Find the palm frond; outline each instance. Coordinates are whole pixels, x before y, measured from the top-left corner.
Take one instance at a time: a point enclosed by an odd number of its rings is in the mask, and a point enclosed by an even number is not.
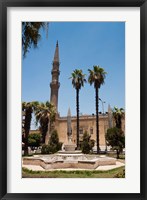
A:
[[[71,74],[70,80],[71,78],[72,80],[72,84],[75,89],[82,89],[80,88],[84,86],[84,83],[86,83],[85,75],[86,77],[85,73],[84,75],[81,69],[75,69]]]
[[[98,66],[94,65],[93,68],[93,70],[89,69],[88,70],[89,74],[88,81],[90,84],[91,86],[93,83],[95,88],[100,88],[101,85],[104,84],[104,80],[106,76],[107,73],[104,71],[104,69]]]

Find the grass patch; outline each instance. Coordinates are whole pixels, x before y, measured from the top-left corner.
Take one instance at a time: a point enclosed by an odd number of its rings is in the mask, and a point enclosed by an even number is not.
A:
[[[22,155],[23,159],[25,157],[33,157],[33,154],[29,155]]]
[[[22,168],[22,177],[25,178],[112,178],[117,177],[117,174],[121,174],[125,168],[124,165],[123,167],[119,167],[119,168],[106,171],[102,171],[92,170],[93,171],[88,170],[84,170],[66,171],[62,170],[48,171],[35,171],[29,170],[25,168]]]

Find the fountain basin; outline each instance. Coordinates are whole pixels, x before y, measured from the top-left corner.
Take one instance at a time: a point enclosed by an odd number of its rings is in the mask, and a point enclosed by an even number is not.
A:
[[[80,153],[78,155],[76,154],[64,154],[56,153],[58,154],[46,155],[38,155],[31,157],[27,157],[23,158],[23,164],[26,165],[38,165],[40,166],[46,170],[51,169],[63,169],[68,168],[85,169],[95,169],[99,166],[114,165],[116,164],[116,159],[114,158],[107,157],[103,157],[91,155],[91,156]]]
[[[72,143],[68,143],[70,144],[65,144],[64,147],[65,151],[69,152],[70,151],[75,151],[76,145]]]

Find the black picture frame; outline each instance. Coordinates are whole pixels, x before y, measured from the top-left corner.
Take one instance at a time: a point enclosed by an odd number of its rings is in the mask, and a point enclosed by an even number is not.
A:
[[[147,117],[147,60],[147,10],[147,0],[1,0],[0,3],[0,199],[61,199],[102,199],[107,200],[114,199],[121,200],[136,199],[143,200],[147,199],[147,190],[145,189],[147,186],[147,148],[146,138],[147,127],[146,123]],[[140,125],[140,131],[141,141],[140,145],[141,149],[140,154],[141,161],[140,165],[141,167],[140,176],[141,178],[140,193],[118,193],[104,194],[100,193],[88,194],[81,193],[69,194],[31,194],[7,193],[7,183],[8,179],[7,174],[7,138],[7,119],[7,80],[7,17],[7,8],[10,7],[53,7],[51,6],[58,7],[97,7],[140,7],[141,23],[141,39],[140,37],[141,45],[141,64],[140,62],[141,70],[141,78],[140,76],[141,84],[140,92],[141,90],[140,101],[140,108],[141,112]],[[135,171],[134,174],[135,177]]]

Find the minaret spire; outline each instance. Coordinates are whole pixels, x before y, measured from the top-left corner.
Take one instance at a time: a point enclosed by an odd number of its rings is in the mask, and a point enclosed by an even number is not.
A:
[[[51,91],[50,102],[54,104],[56,108],[57,113],[58,111],[58,90],[60,86],[59,79],[60,72],[59,69],[59,64],[60,66],[59,59],[59,49],[58,42],[57,40],[56,47],[54,57],[52,70],[51,75],[52,73],[52,82],[50,84]]]
[[[59,62],[59,51],[58,44],[58,40],[57,40],[55,52],[54,57],[54,61],[52,62]]]

